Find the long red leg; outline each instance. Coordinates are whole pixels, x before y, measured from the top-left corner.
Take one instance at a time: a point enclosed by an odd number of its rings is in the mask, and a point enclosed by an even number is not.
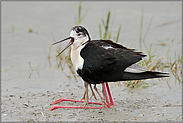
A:
[[[56,106],[56,105],[52,107],[47,110],[47,111],[51,111],[55,109],[62,108],[72,108],[83,109],[83,107],[81,106],[82,107],[74,106]],[[105,108],[107,107],[85,107],[84,109],[100,109]]]
[[[110,104],[108,98],[106,90],[105,85],[106,84],[102,83],[103,89],[105,96],[105,98],[107,103],[107,107],[110,108]]]
[[[59,103],[65,101],[78,102],[83,103],[85,102],[80,100],[76,100],[70,99],[61,98],[51,103],[51,105]],[[92,102],[88,102],[88,104],[93,104],[102,105],[102,103]]]
[[[62,108],[74,108],[83,109],[83,106],[56,106],[56,105],[48,109],[48,111],[51,111],[55,109]],[[60,102],[65,101],[77,102],[84,103],[84,101],[79,100],[75,100],[69,99],[61,98],[53,102],[52,103],[52,104],[56,104]],[[84,109],[101,109],[106,107],[84,107]],[[92,102],[88,102],[88,104],[92,104],[103,105],[102,103]]]
[[[106,86],[108,93],[110,101],[110,105],[114,105],[112,97],[110,91],[109,87],[107,82],[106,81]]]
[[[102,84],[105,97],[107,104],[108,109],[109,107],[110,109],[110,105],[114,105],[110,91],[107,81],[106,83],[106,87],[105,89],[105,85],[103,82]],[[77,102],[84,103],[84,101],[79,100],[75,100],[69,99],[61,98],[51,103],[52,105],[55,104],[56,104],[60,102],[65,101]],[[82,109],[84,108],[81,106],[54,106],[48,109],[49,111],[60,108],[73,108]],[[100,109],[105,108],[107,107],[84,107],[86,109]],[[88,102],[88,104],[92,104],[103,105],[102,103],[90,102]],[[107,87],[107,89],[110,101],[110,104],[109,102],[106,90]]]

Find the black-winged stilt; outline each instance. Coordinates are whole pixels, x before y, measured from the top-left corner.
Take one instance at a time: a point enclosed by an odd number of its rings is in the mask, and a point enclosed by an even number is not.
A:
[[[85,101],[73,100],[61,98],[53,102],[52,105],[62,101],[84,102],[84,107],[80,106],[81,107],[74,106],[76,107],[68,106],[54,106],[48,110],[52,110],[58,108],[81,108],[100,109],[104,107],[86,107],[87,104],[97,104],[102,105],[102,103],[88,102],[88,85],[94,84],[94,88],[101,98],[104,103],[109,107],[114,104],[113,103],[111,95],[108,84],[107,82],[111,82],[131,80],[137,80],[155,78],[168,77],[168,73],[156,72],[148,71],[148,69],[139,65],[135,64],[136,63],[146,56],[139,52],[134,51],[134,49],[129,49],[119,44],[114,43],[110,40],[91,40],[90,36],[88,32],[84,27],[80,26],[76,26],[71,29],[70,33],[70,37],[60,41],[53,43],[53,45],[70,39],[70,41],[66,47],[66,48],[61,51],[57,56],[58,56],[66,49],[71,46],[71,60],[74,67],[78,75],[84,80],[85,84],[85,91],[83,99]],[[96,84],[99,84],[102,83],[102,85],[106,101],[100,96],[96,87]],[[108,100],[107,91],[109,96],[110,104]],[[104,81],[106,83],[107,93],[106,91]],[[129,72],[132,69],[136,71]],[[92,94],[94,94],[92,88]]]

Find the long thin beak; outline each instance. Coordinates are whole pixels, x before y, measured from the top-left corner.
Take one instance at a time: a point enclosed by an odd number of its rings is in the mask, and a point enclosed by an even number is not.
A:
[[[66,48],[63,49],[56,57],[57,57],[69,47],[73,44],[74,40],[74,38],[73,37],[69,37],[60,41],[58,41],[52,44],[53,45],[54,45],[61,42],[66,41],[66,40],[71,39],[71,40],[66,47]]]
[[[72,38],[73,37],[69,37],[67,38],[66,38],[60,41],[58,41],[52,44],[53,45],[54,45],[61,42],[65,41]]]

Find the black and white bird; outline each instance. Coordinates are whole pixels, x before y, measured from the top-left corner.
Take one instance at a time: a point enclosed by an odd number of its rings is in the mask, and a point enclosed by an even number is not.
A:
[[[70,41],[66,47],[66,48],[57,55],[58,56],[66,49],[71,46],[71,60],[74,67],[77,73],[85,82],[86,95],[85,98],[85,105],[87,104],[88,100],[88,85],[94,84],[94,85],[106,82],[113,82],[131,80],[137,80],[155,78],[168,77],[167,73],[158,72],[154,72],[150,71],[146,68],[136,64],[138,62],[144,57],[147,56],[141,53],[143,52],[138,52],[133,49],[130,49],[123,46],[119,44],[117,44],[110,40],[91,40],[90,36],[87,30],[82,26],[75,26],[71,29],[70,33],[70,37],[55,43],[53,45],[67,40],[70,39]],[[129,70],[134,70],[130,73]]]

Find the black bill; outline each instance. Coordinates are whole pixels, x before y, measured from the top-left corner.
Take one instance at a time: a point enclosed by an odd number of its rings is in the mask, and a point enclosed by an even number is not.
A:
[[[66,40],[71,39],[71,40],[66,47],[66,48],[63,49],[56,57],[57,57],[69,47],[73,44],[74,40],[74,38],[73,37],[69,37],[60,41],[58,41],[52,44],[53,45],[54,45],[61,42],[66,41]]]

